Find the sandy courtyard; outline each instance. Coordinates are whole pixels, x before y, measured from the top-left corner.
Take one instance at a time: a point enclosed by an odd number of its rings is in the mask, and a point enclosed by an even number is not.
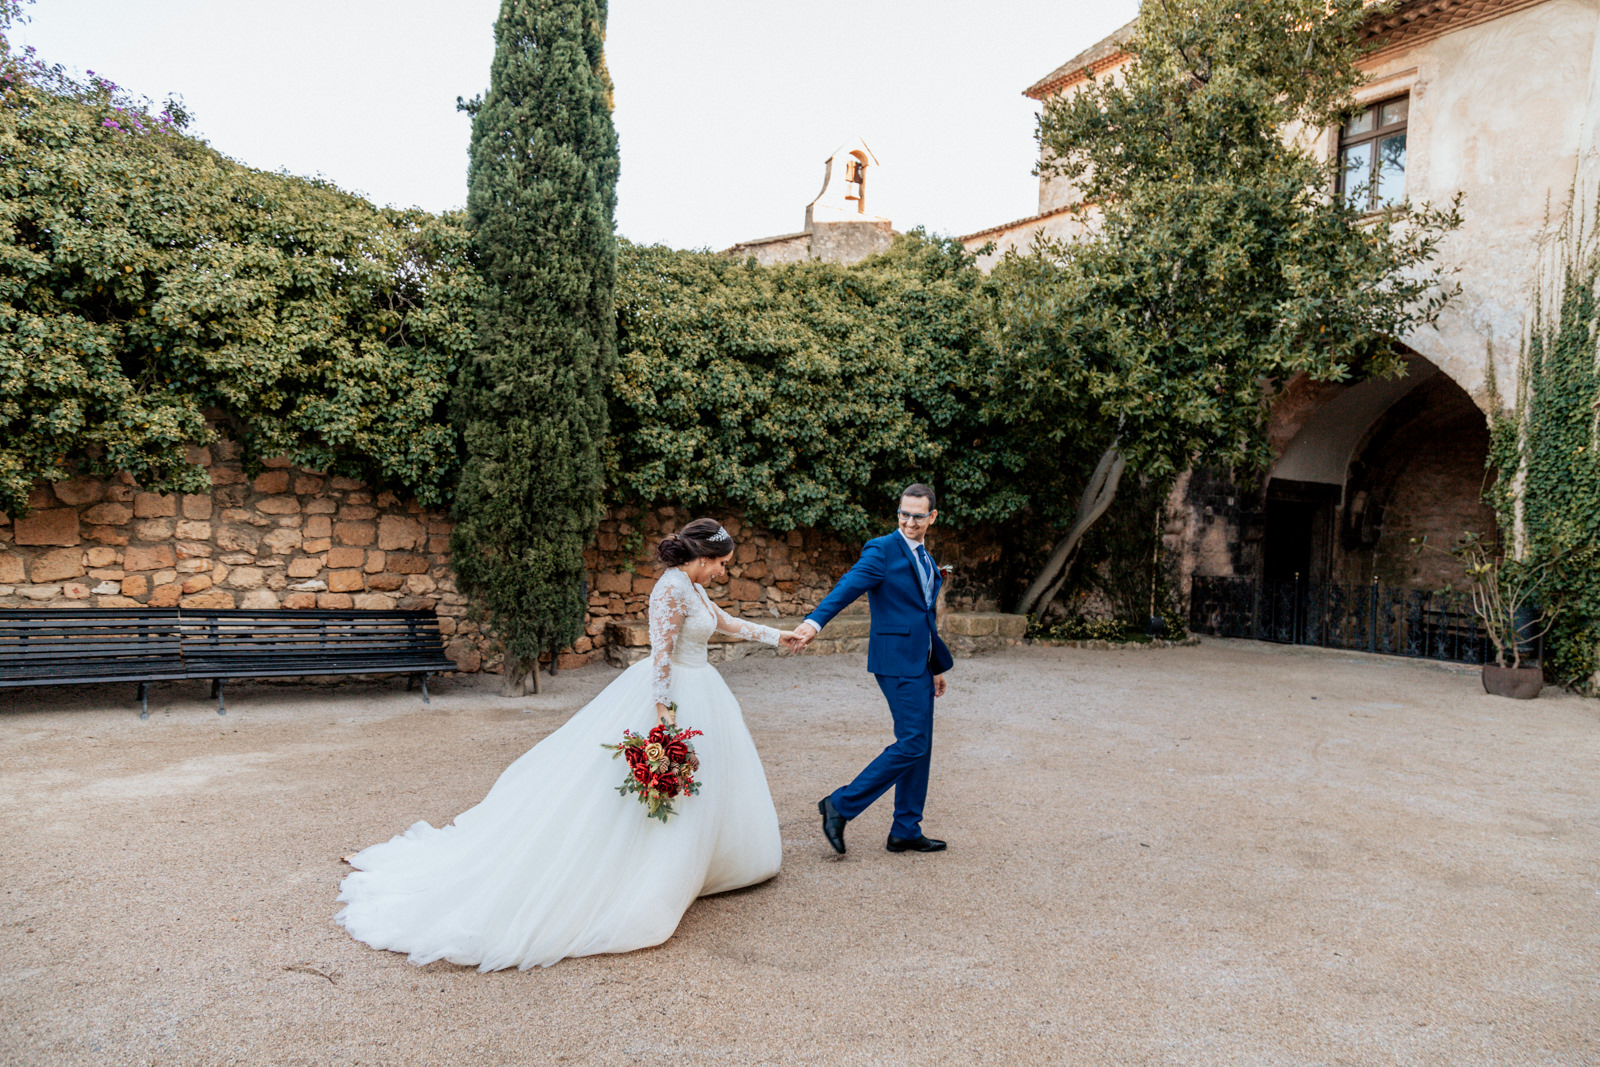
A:
[[[1484,696],[1470,672],[1399,660],[1209,640],[1203,646],[1141,653],[1030,648],[959,662],[940,710],[926,830],[952,843],[941,856],[886,853],[887,800],[849,826],[850,853],[837,859],[821,838],[814,802],[868,761],[888,738],[887,713],[860,656],[744,659],[724,669],[761,749],[783,827],[784,870],[769,884],[697,902],[667,945],[633,954],[566,960],[547,970],[486,974],[442,963],[420,968],[352,941],[332,921],[344,855],[424,819],[440,824],[481,798],[502,768],[617,676],[604,666],[561,675],[543,696],[507,700],[479,681],[438,681],[430,708],[396,681],[235,688],[220,719],[199,685],[157,685],[148,722],[139,721],[131,686],[0,691],[0,959],[0,1062],[7,1064],[1391,1064],[1600,1064],[1600,704],[1554,692],[1527,704]]]

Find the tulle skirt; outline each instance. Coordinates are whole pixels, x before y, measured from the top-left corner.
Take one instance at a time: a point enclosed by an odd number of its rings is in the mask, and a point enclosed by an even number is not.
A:
[[[655,723],[649,659],[633,665],[570,720],[506,768],[483,801],[440,829],[421,821],[387,842],[367,848],[349,859],[357,871],[344,879],[338,900],[348,905],[335,917],[353,937],[375,948],[402,952],[419,965],[442,959],[487,971],[549,965],[565,957],[629,951],[667,941],[695,897],[759,883],[778,873],[782,843],[767,780],[736,699],[714,667],[673,665],[672,690],[680,725],[705,731],[693,743],[701,761],[699,794],[675,801],[676,814],[665,823],[650,818],[638,798],[617,793],[627,765],[600,746],[619,742],[625,728],[644,733]]]

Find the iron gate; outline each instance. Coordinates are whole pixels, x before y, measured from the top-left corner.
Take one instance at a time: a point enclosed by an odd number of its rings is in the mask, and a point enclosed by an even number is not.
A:
[[[1195,576],[1191,579],[1190,628],[1192,632],[1293,644],[1302,644],[1474,664],[1492,661],[1493,649],[1465,593],[1385,587],[1375,582],[1368,586],[1296,581],[1267,582],[1251,578]]]

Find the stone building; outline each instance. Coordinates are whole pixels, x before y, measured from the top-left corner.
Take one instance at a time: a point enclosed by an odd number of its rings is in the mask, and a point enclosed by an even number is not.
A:
[[[752,258],[764,265],[813,260],[851,264],[888,248],[896,234],[888,217],[868,210],[870,188],[872,206],[878,208],[882,169],[867,144],[858,138],[841,146],[826,160],[823,186],[817,197],[805,207],[803,231],[741,242],[723,251],[723,255],[738,258]]]
[[[1600,104],[1600,67],[1595,61],[1600,4],[1593,0],[1406,0],[1369,22],[1365,32],[1379,44],[1363,63],[1370,78],[1358,93],[1359,108],[1342,128],[1323,131],[1317,150],[1346,164],[1339,194],[1375,207],[1392,200],[1444,203],[1463,193],[1463,226],[1444,243],[1440,262],[1462,289],[1435,326],[1398,339],[1408,352],[1408,372],[1398,379],[1339,384],[1297,379],[1280,385],[1269,428],[1276,461],[1259,485],[1237,486],[1203,471],[1184,476],[1172,501],[1168,540],[1188,574],[1257,575],[1437,588],[1459,573],[1451,557],[1414,551],[1413,537],[1448,543],[1465,530],[1494,533],[1493,515],[1481,502],[1489,437],[1487,411],[1515,394],[1515,372],[1551,220],[1559,219],[1572,194],[1592,198]],[[1071,187],[1059,177],[1041,177],[1036,213],[961,238],[971,250],[993,241],[996,255],[1027,247],[1038,234],[1067,240],[1084,232]],[[1132,23],[1073,57],[1024,91],[1035,101],[1072,91],[1089,77],[1116,77]]]

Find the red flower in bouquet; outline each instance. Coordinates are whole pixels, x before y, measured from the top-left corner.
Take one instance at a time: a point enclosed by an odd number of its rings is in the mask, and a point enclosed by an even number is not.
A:
[[[697,794],[700,786],[693,776],[700,765],[689,739],[703,735],[703,731],[682,729],[674,723],[657,724],[646,736],[625,730],[622,742],[602,746],[625,759],[631,771],[617,791],[623,795],[633,794],[648,807],[648,816],[665,822],[675,811],[671,803],[674,798]],[[675,714],[677,705],[672,704],[669,709]]]

